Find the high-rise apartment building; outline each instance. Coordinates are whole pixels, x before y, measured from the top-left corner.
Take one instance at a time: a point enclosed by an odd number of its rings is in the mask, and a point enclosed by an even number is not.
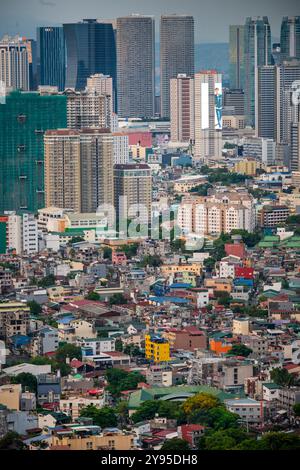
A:
[[[44,206],[44,152],[43,135],[46,130],[67,127],[67,99],[64,95],[30,92],[13,91],[6,96],[6,103],[0,105],[0,164],[1,168],[0,177],[0,211],[8,210],[23,211],[35,211]]]
[[[67,57],[66,82],[66,88],[72,88],[76,90],[84,90],[87,84],[87,78],[94,74],[100,73],[111,76],[113,80],[114,88],[116,87],[116,53],[115,34],[112,22],[103,21],[94,19],[86,19],[81,22],[76,23],[64,24],[63,26],[66,43]]]
[[[195,150],[194,155],[196,159],[205,159],[210,157],[215,158],[220,158],[222,153],[222,75],[213,70],[196,73],[194,78],[195,92]]]
[[[271,65],[271,33],[268,19],[265,15],[264,17],[247,17],[244,29],[244,67],[245,79],[244,83],[245,101],[245,116],[247,125],[255,127],[255,104],[257,101],[257,97],[255,93],[257,89],[256,85],[257,79],[257,68],[260,66]]]
[[[230,88],[235,89],[244,89],[244,25],[230,25],[229,30],[229,74]]]
[[[118,114],[122,117],[150,117],[154,116],[155,62],[155,47],[154,43],[155,37],[155,25],[154,18],[150,16],[134,15],[117,18],[117,66]]]
[[[290,154],[290,167],[291,171],[299,172],[300,170],[300,122],[296,122],[291,125],[291,133]]]
[[[200,235],[211,235],[215,236],[221,233],[229,233],[235,229],[243,229],[253,233],[255,225],[255,216],[252,196],[248,192],[240,193],[227,191],[225,192],[215,192],[209,196],[204,197],[200,196],[194,197],[190,196],[183,198],[178,209],[178,216],[177,221],[178,225],[185,234],[194,233]]]
[[[184,74],[179,74],[177,77],[170,80],[170,107],[171,129],[171,140],[175,142],[189,142],[194,139],[194,79]]]
[[[46,27],[38,27],[37,30],[38,55],[39,61],[39,84],[42,85],[57,86],[59,91],[63,91],[65,86],[65,79],[66,65],[65,56],[66,52],[65,47],[65,41],[63,27],[58,27],[48,26]]]
[[[0,80],[4,83],[6,87],[26,91],[30,90],[30,74],[28,46],[27,42],[17,36],[16,37],[4,36],[2,40],[0,40]]]
[[[107,94],[100,94],[96,91],[92,90],[88,90],[79,92],[77,91],[67,90],[63,93],[67,96],[67,116],[68,128],[78,129],[85,128],[111,128],[112,122],[111,96]]]
[[[113,190],[113,139],[109,129],[88,128],[79,130],[72,129],[61,129],[45,132],[45,183],[46,203],[47,207],[53,206],[63,208],[72,209],[77,212],[96,212],[99,205],[104,204],[114,204]]]
[[[93,75],[87,79],[87,85],[86,90],[89,91],[95,92],[99,94],[105,94],[111,96],[112,104],[111,106],[113,111],[115,112],[115,101],[113,84],[113,80],[110,76],[102,74],[95,74]]]
[[[137,215],[135,206],[139,203],[139,216],[143,221],[148,222],[151,218],[152,188],[151,168],[146,164],[118,164],[114,166],[114,193],[116,214],[119,219],[130,219]]]
[[[185,74],[193,78],[194,72],[194,16],[174,14],[172,15],[162,15],[160,22],[160,63],[161,97],[161,116],[170,118],[170,80],[177,77],[180,74]]]
[[[274,139],[278,143],[290,143],[290,134],[291,124],[298,121],[300,114],[300,104],[293,103],[293,92],[294,82],[300,81],[300,61],[296,59],[291,59],[278,65],[258,67],[257,72],[256,89],[255,93],[256,97],[256,102],[255,106],[256,114],[256,130],[257,136]]]
[[[300,16],[292,16],[288,17],[283,17],[281,26],[280,45],[280,51],[281,61],[287,60],[291,58],[300,58]]]

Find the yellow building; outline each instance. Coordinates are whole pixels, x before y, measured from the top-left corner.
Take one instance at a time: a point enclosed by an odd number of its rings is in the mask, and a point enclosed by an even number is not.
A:
[[[256,175],[257,168],[258,169],[264,168],[263,167],[262,163],[257,161],[253,159],[244,159],[234,164],[233,171],[236,173],[252,176]]]
[[[20,402],[21,398],[22,388],[21,384],[5,384],[7,385],[2,385],[0,388],[0,404],[5,406],[10,410],[14,410],[19,411],[20,409]]]
[[[62,432],[52,436],[51,447],[56,446],[67,446],[69,450],[114,450],[133,450],[135,447],[133,434],[124,434],[121,432],[104,433],[100,435],[90,435],[86,437],[82,436],[78,433],[62,431]]]
[[[169,275],[177,273],[181,273],[185,272],[192,273],[195,275],[201,275],[201,272],[202,264],[198,263],[193,263],[189,264],[175,264],[165,265],[161,266],[160,270],[163,275]]]
[[[145,354],[146,358],[152,360],[156,363],[164,362],[170,360],[170,346],[169,342],[165,339],[159,336],[151,335],[147,334],[145,337]]]

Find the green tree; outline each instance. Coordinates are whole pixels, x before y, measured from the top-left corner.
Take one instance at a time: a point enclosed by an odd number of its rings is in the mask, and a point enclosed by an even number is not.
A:
[[[37,380],[35,376],[32,374],[23,372],[11,378],[11,383],[16,384],[21,384],[22,386],[22,391],[25,391],[25,388],[28,388],[30,392],[36,393],[37,389]]]
[[[252,349],[249,348],[243,344],[234,344],[231,349],[227,354],[227,355],[231,355],[247,357],[252,353]]]
[[[300,415],[300,403],[296,404],[293,406],[294,415],[295,414],[298,418]]]
[[[119,338],[117,338],[115,342],[115,349],[116,351],[123,352],[123,343],[121,339]]]
[[[4,435],[0,440],[0,450],[22,450],[26,448],[26,447],[21,438],[16,432],[10,431]]]
[[[125,298],[123,294],[119,293],[115,293],[117,294],[114,294],[110,297],[109,302],[110,305],[122,305],[127,303],[127,299]]]
[[[161,450],[166,451],[186,451],[190,450],[190,446],[189,446],[188,442],[183,439],[179,438],[173,438],[171,439],[165,440],[165,441],[162,446]]]
[[[64,344],[58,348],[55,354],[55,359],[59,362],[65,362],[67,357],[71,359],[75,358],[80,360],[82,357],[81,348],[76,346],[72,344],[67,343],[65,344]]]
[[[112,249],[109,247],[104,247],[103,250],[103,258],[106,259],[112,260]]]
[[[89,405],[82,409],[80,413],[80,417],[88,417],[93,419],[93,424],[101,427],[102,429],[108,427],[113,427],[117,426],[117,417],[113,409],[107,406],[99,409],[93,405]]]
[[[90,291],[86,297],[86,299],[93,301],[98,301],[100,300],[100,296],[97,292],[93,291],[91,291],[91,293]]]
[[[38,282],[38,286],[41,287],[45,288],[56,285],[55,284],[55,276],[53,274],[49,274],[51,275],[46,276],[40,280]]]
[[[144,257],[141,262],[141,266],[145,267],[146,266],[154,267],[158,267],[162,265],[162,259],[157,255],[148,255]]]
[[[282,386],[286,386],[291,387],[294,383],[294,378],[292,374],[289,374],[287,370],[283,368],[275,368],[271,371],[270,375],[272,380],[277,384]]]
[[[33,315],[38,315],[42,312],[42,308],[40,304],[34,300],[30,301],[28,301],[27,304],[28,305],[30,309],[30,313]]]
[[[145,377],[138,372],[128,372],[121,369],[114,368],[106,370],[105,377],[108,383],[107,389],[112,395],[116,396],[120,395],[121,391],[126,390],[136,389],[139,382],[145,382]]]

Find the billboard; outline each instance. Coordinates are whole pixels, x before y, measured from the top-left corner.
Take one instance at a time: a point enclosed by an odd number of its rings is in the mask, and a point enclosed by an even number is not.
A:
[[[215,108],[215,129],[218,130],[222,130],[222,83],[216,81],[214,90]]]
[[[208,83],[201,83],[201,130],[209,129],[222,130],[222,82],[215,82],[214,86],[212,86]]]
[[[202,130],[204,129],[208,129],[209,127],[209,84],[207,83],[202,83],[201,86],[201,126]]]

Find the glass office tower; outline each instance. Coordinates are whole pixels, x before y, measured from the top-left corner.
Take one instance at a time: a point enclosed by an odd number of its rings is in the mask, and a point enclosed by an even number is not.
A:
[[[255,102],[257,102],[255,94],[257,78],[257,69],[259,66],[272,65],[271,48],[271,32],[268,19],[265,15],[264,17],[247,17],[244,29],[244,53],[245,75],[245,83],[244,87],[245,97],[245,120],[247,125],[255,127]]]
[[[116,51],[115,34],[112,22],[104,21],[102,22],[95,19],[87,19],[78,23],[64,24],[63,26],[66,43],[67,58],[66,81],[66,88],[73,88],[76,90],[83,90],[87,84],[87,78],[94,74],[100,73],[111,76],[113,80],[114,91],[116,88]]]
[[[300,16],[293,16],[291,17],[283,17],[281,27],[280,47],[281,49],[281,62],[290,58],[300,58]]]
[[[59,91],[63,91],[65,84],[65,69],[66,65],[65,60],[65,42],[63,28],[61,27],[38,27],[37,30],[38,52],[39,62],[39,84],[44,85],[57,86]]]

